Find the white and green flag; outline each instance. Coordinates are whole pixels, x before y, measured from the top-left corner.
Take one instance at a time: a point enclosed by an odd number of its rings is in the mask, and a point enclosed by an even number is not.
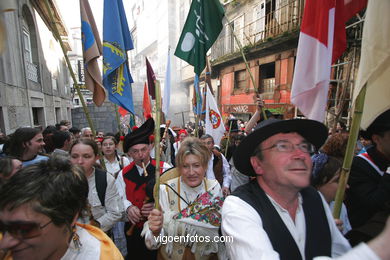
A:
[[[217,38],[223,27],[222,22],[224,14],[224,9],[218,0],[193,0],[184,26],[174,55],[186,61],[190,64],[194,66],[194,70],[197,75],[200,75],[206,64],[206,53],[211,47]]]

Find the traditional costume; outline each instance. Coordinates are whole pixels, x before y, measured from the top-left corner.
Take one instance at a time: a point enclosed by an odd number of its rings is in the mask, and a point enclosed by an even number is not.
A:
[[[160,203],[164,216],[163,228],[160,237],[180,237],[181,241],[177,242],[168,240],[163,246],[162,241],[157,242],[149,228],[147,221],[141,234],[145,235],[145,241],[148,248],[155,249],[159,248],[158,259],[218,259],[218,256],[225,256],[225,248],[223,243],[213,241],[214,238],[219,236],[219,229],[221,222],[220,210],[223,203],[223,198],[221,188],[217,181],[204,179],[200,185],[196,187],[190,187],[183,182],[181,177],[177,177],[167,181],[162,185],[160,185]]]
[[[154,159],[150,158],[148,163],[145,166],[147,171],[145,172],[142,166],[137,165],[134,161],[124,168],[119,174],[116,182],[118,189],[121,194],[126,212],[129,207],[133,205],[141,209],[144,204],[153,201],[153,190],[147,195],[147,185],[154,185],[156,164]],[[144,222],[142,221],[133,226],[129,221],[125,225],[125,230],[127,242],[127,250],[128,252],[127,259],[155,259],[157,251],[148,250],[145,245],[143,238],[140,235]],[[150,137],[153,133],[154,129],[154,122],[152,118],[149,118],[143,125],[126,136],[124,142],[124,151],[127,152],[133,146],[139,144],[150,144]],[[164,162],[160,162],[160,173],[172,167]]]

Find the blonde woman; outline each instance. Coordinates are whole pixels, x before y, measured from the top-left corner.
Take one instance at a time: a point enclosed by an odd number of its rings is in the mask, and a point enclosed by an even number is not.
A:
[[[218,259],[218,254],[223,255],[225,246],[221,243],[211,243],[202,239],[209,235],[211,239],[218,236],[218,230],[221,222],[220,209],[223,203],[223,197],[220,185],[217,180],[207,180],[205,176],[210,155],[207,149],[198,138],[187,137],[183,142],[176,157],[177,168],[162,175],[162,185],[160,185],[160,199],[161,211],[154,209],[151,213],[144,227],[143,233],[147,247],[151,249],[159,249],[158,255],[160,259],[194,259]],[[168,236],[183,236],[188,239],[177,242],[169,242],[163,245],[154,238],[159,236],[161,238]],[[202,238],[195,242],[195,237]]]

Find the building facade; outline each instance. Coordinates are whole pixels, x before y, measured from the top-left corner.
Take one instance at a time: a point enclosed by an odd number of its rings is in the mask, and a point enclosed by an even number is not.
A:
[[[290,101],[290,96],[299,31],[303,10],[303,0],[233,0],[224,2],[226,17],[224,28],[215,44],[213,45],[211,53],[211,61],[213,76],[218,78],[220,83],[218,87],[219,99],[223,116],[234,115],[243,120],[248,120],[255,111],[256,91],[265,102],[265,107],[273,113],[282,115],[286,118],[293,117],[296,111]],[[252,76],[248,72],[235,37],[239,40],[246,57]]]
[[[16,0],[15,5],[16,10],[8,12],[2,12],[0,15],[2,19],[7,37],[5,37],[5,48],[0,55],[0,129],[7,134],[14,132],[19,126],[30,126],[44,128],[48,125],[52,125],[64,119],[71,120],[71,87],[70,78],[60,46],[53,36],[49,24],[52,24],[43,1],[31,0]],[[70,51],[70,47],[66,40],[68,35],[55,2],[50,0],[49,5],[56,24],[65,43],[65,47]]]

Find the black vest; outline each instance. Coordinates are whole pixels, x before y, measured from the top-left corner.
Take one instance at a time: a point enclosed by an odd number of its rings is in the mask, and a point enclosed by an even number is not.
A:
[[[237,189],[232,195],[236,196],[243,200],[253,207],[258,213],[262,219],[263,227],[267,234],[275,251],[278,252],[281,260],[302,260],[302,257],[295,241],[280,216],[263,190],[262,190],[255,179]],[[306,226],[305,259],[310,260],[317,256],[331,256],[331,236],[328,222],[321,198],[317,191],[312,186],[304,189],[300,192],[302,196],[303,202],[302,206],[304,211]]]

